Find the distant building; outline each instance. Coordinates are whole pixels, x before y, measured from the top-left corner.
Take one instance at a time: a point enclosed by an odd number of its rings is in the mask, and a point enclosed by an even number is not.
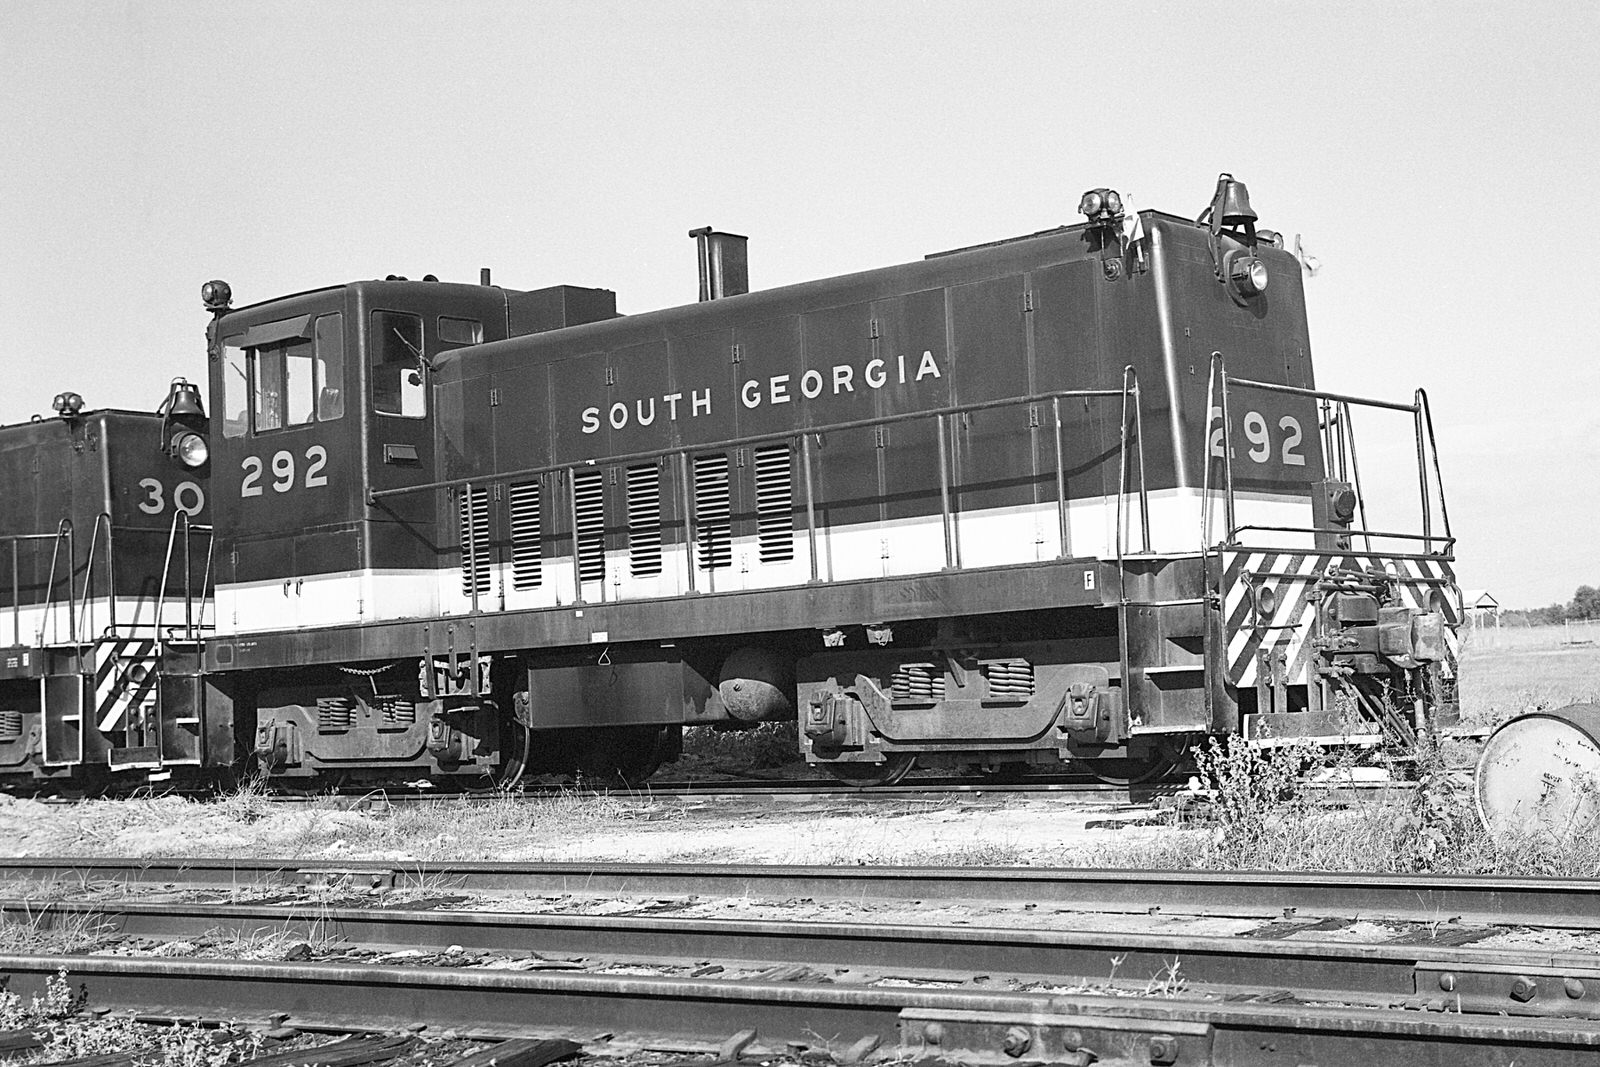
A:
[[[1495,630],[1499,629],[1501,608],[1497,600],[1486,589],[1467,589],[1462,591],[1463,606],[1467,623],[1472,629],[1477,630],[1491,623]]]

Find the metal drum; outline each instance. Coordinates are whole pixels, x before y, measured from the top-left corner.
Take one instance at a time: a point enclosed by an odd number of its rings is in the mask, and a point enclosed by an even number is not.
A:
[[[1600,818],[1600,704],[1584,704],[1519,716],[1501,724],[1487,740],[1477,766],[1475,791],[1479,814],[1489,832],[1495,836],[1547,834],[1561,840],[1591,828]]]

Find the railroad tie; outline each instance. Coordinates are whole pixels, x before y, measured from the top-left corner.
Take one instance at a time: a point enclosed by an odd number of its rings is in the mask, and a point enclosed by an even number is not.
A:
[[[582,1050],[579,1043],[563,1039],[514,1039],[501,1042],[454,1061],[448,1067],[540,1067],[575,1055]]]

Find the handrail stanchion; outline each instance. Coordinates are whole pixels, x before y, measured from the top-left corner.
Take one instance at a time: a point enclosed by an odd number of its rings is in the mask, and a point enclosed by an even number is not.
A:
[[[1412,409],[1418,469],[1419,497],[1423,534],[1425,538],[1423,551],[1432,553],[1432,546],[1430,537],[1432,526],[1430,495],[1428,486],[1421,401],[1414,393]]]
[[[70,581],[70,568],[68,574],[69,598],[71,602],[69,610],[77,614],[77,631],[81,631],[90,641],[95,631],[89,613],[92,607],[93,599],[90,594],[93,587],[94,565],[101,527],[105,526],[107,551],[107,571],[110,633],[115,637],[116,629],[115,606],[115,587],[112,554],[112,535],[109,512],[101,512],[95,517],[85,562],[85,572],[80,595],[73,599]],[[87,616],[90,625],[84,624]]]
[[[210,604],[214,613],[216,611],[212,569],[216,541],[213,528],[207,527],[208,545],[201,586],[201,606],[198,620],[190,640],[198,640],[206,628],[205,616],[206,606]],[[214,616],[212,626],[216,625]]]
[[[1237,527],[1232,462],[1233,452],[1229,396],[1229,381],[1224,367],[1220,379],[1220,402],[1223,436],[1223,458],[1226,534],[1225,543],[1233,544]],[[1220,352],[1213,355],[1220,361],[1222,358]]]
[[[812,463],[808,439],[809,435],[803,432],[797,435],[797,445],[801,460],[807,528],[807,534],[810,564],[810,581],[819,581],[820,567]]]
[[[1142,393],[1135,369],[1131,364],[1125,368],[1125,381],[1131,382],[1134,418],[1134,433],[1138,449],[1139,489],[1142,552],[1152,552],[1149,515],[1149,503],[1146,473],[1146,459],[1142,419]]]
[[[691,458],[687,450],[677,453],[681,478],[680,493],[684,523],[684,541],[687,576],[687,588],[689,592],[696,592],[695,529],[692,494],[691,489],[692,481]]]
[[[1362,489],[1357,452],[1354,437],[1353,421],[1348,401],[1340,401],[1341,447],[1341,460],[1348,449],[1349,471],[1356,496],[1358,512],[1363,533],[1363,540],[1368,553],[1373,552],[1370,529],[1365,508],[1365,497]]]
[[[1059,549],[1058,558],[1071,558],[1069,512],[1064,463],[1063,430],[1060,397],[1052,397],[1054,450],[1058,521]]]
[[[56,577],[61,542],[64,537],[68,547],[68,572],[66,577],[68,597],[67,613],[69,628],[68,637],[69,643],[77,645],[76,619],[72,602],[71,571],[71,562],[75,557],[75,540],[71,520],[61,519],[58,524],[53,541],[51,564],[45,587],[45,599],[40,618],[39,643],[44,644],[45,630],[51,620],[58,617],[55,593]]]
[[[1206,419],[1202,443],[1203,458],[1201,523],[1202,527],[1201,550],[1203,556],[1209,549],[1213,503],[1213,492],[1211,474],[1213,459],[1211,448],[1211,429],[1213,421],[1212,413],[1216,397],[1216,383],[1220,354],[1214,353],[1208,372],[1206,404]]]
[[[11,547],[11,557],[14,645],[20,646],[22,644],[20,636],[20,567],[19,563],[20,541],[12,538],[9,543]]]
[[[162,645],[162,626],[167,587],[169,582],[172,559],[180,525],[182,525],[187,537],[188,527],[188,514],[178,509],[174,514],[169,530],[169,536],[161,574],[157,589],[157,593],[153,623],[158,652]]]
[[[953,527],[953,511],[950,496],[950,477],[948,447],[948,436],[944,415],[936,416],[940,488],[940,498],[945,564],[946,569],[953,569],[957,565],[956,560]]]
[[[583,603],[583,579],[581,561],[579,529],[576,495],[576,482],[577,466],[569,467],[567,500],[568,504],[568,515],[571,532],[572,552],[572,564],[575,587],[574,599],[576,603]],[[603,577],[601,583],[602,593],[604,584]]]
[[[1429,448],[1432,457],[1434,475],[1445,539],[1450,540],[1452,536],[1439,461],[1437,445],[1431,415],[1431,407],[1425,389],[1417,388],[1416,395],[1426,428]]]

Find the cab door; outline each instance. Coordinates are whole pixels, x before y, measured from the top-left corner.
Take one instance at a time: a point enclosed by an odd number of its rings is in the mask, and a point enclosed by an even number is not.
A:
[[[236,499],[235,523],[219,533],[229,546],[219,577],[231,587],[219,602],[219,623],[242,632],[332,625],[356,619],[360,609],[357,581],[358,556],[353,502],[360,479],[351,448],[355,418],[349,400],[345,315],[339,309],[325,307],[310,313],[258,324],[224,337],[222,440],[216,456],[214,491]]]
[[[434,481],[435,465],[431,400],[431,358],[439,351],[423,314],[413,310],[398,310],[375,305],[361,309],[366,326],[364,359],[368,410],[365,451],[369,485],[374,494],[413,488]],[[364,565],[368,572],[377,619],[435,614],[437,597],[434,577],[440,540],[437,493],[423,491],[376,498],[367,509]]]

